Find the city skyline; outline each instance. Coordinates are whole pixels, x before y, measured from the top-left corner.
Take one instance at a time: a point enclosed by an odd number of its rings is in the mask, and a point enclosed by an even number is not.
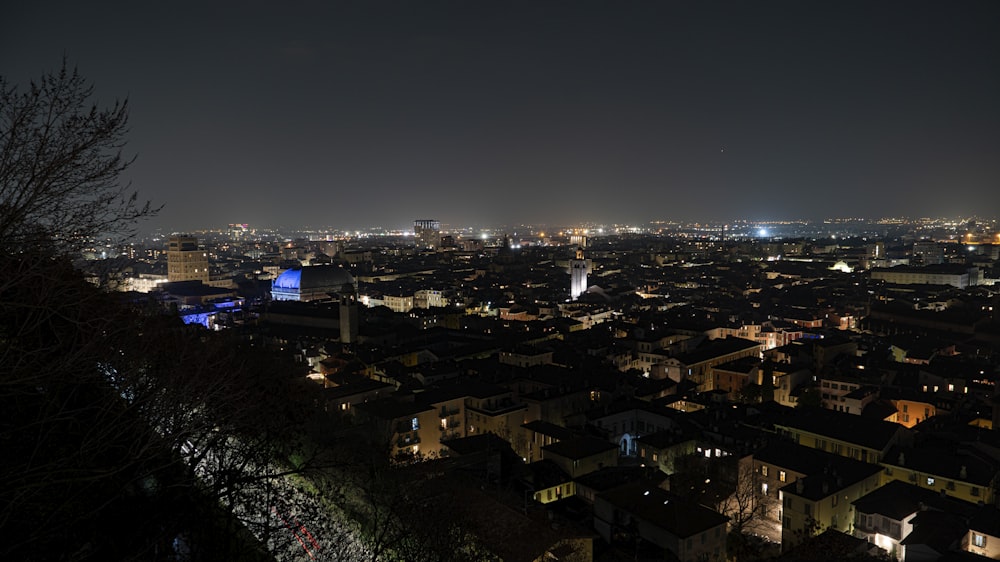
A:
[[[834,6],[770,3],[627,4],[509,3],[494,6],[451,3],[320,4],[217,4],[192,10],[111,2],[98,7],[50,2],[12,7],[0,27],[0,72],[18,85],[58,67],[63,57],[94,83],[97,103],[128,97],[132,116],[126,152],[139,157],[124,178],[164,211],[141,229],[195,230],[236,221],[262,225],[335,225],[354,230],[373,224],[405,226],[421,215],[452,224],[538,223],[643,223],[656,220],[774,220],[796,218],[971,215],[1000,207],[1000,170],[997,166],[1000,82],[994,53],[1000,51],[1000,6],[987,2],[838,3]]]

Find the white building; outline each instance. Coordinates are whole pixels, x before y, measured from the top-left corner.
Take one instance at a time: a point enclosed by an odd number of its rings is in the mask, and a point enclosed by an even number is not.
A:
[[[578,248],[576,252],[576,258],[569,261],[570,267],[571,281],[570,294],[572,300],[575,300],[588,289],[587,278],[588,264],[584,257],[582,248]]]

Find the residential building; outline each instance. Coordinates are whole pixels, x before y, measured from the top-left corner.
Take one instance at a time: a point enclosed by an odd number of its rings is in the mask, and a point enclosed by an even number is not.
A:
[[[877,463],[884,459],[890,448],[901,443],[910,443],[912,436],[908,430],[895,423],[829,410],[814,408],[797,408],[786,412],[782,418],[775,421],[774,426],[779,433],[799,444],[870,463]]]
[[[618,449],[616,445],[603,440],[591,437],[579,437],[553,443],[541,448],[542,459],[550,459],[562,468],[572,479],[603,468],[618,466]]]
[[[441,241],[440,222],[432,219],[419,219],[414,221],[414,237],[418,247],[424,249],[437,250],[440,246]]]
[[[619,543],[630,549],[638,549],[642,541],[667,552],[681,562],[694,562],[698,561],[721,562],[726,560],[726,543],[728,518],[703,506],[692,504],[648,482],[636,482],[621,486],[597,495],[594,503],[594,526],[602,538],[609,543]]]
[[[168,264],[167,277],[169,282],[184,281],[198,281],[207,284],[210,279],[208,252],[200,248],[196,237],[181,235],[176,235],[169,238],[167,249],[167,260]]]

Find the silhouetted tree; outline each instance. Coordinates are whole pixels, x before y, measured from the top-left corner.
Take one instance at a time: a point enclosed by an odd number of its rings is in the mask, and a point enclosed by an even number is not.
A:
[[[256,559],[266,547],[276,554],[310,541],[301,519],[324,510],[304,481],[292,481],[315,465],[316,450],[296,439],[299,406],[291,392],[290,369],[279,358],[227,336],[192,329],[156,307],[130,304],[89,284],[70,262],[76,251],[101,234],[128,234],[139,219],[155,212],[118,180],[131,161],[122,156],[127,114],[124,102],[104,110],[88,103],[92,88],[75,72],[64,67],[21,90],[0,79],[0,475],[0,558],[21,560],[154,559],[171,557],[178,542],[195,559]],[[324,529],[325,552],[335,552],[341,529]]]
[[[79,249],[101,234],[131,234],[137,220],[156,213],[149,203],[139,203],[136,192],[121,183],[120,176],[133,160],[122,155],[128,117],[127,102],[115,102],[111,107],[103,108],[89,102],[94,90],[75,69],[69,70],[65,62],[58,72],[46,74],[25,88],[19,88],[0,76],[0,243],[6,251],[32,250],[49,242],[56,251],[69,252]]]

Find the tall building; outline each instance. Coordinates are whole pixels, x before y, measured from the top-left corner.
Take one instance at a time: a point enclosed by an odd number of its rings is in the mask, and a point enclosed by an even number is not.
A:
[[[440,246],[441,241],[440,230],[440,222],[436,220],[426,219],[419,219],[414,221],[414,233],[417,246],[423,249],[430,249],[437,250]]]
[[[576,250],[576,258],[569,261],[571,278],[570,291],[571,297],[574,301],[587,290],[587,275],[588,265],[581,247]]]
[[[180,235],[169,238],[167,251],[168,271],[168,282],[197,280],[207,284],[209,280],[209,264],[207,252],[199,248],[197,238],[191,236]]]
[[[358,297],[356,290],[351,290],[351,287],[345,286],[339,294],[339,313],[340,335],[340,342],[344,344],[353,344],[357,343],[359,334],[359,322]]]

